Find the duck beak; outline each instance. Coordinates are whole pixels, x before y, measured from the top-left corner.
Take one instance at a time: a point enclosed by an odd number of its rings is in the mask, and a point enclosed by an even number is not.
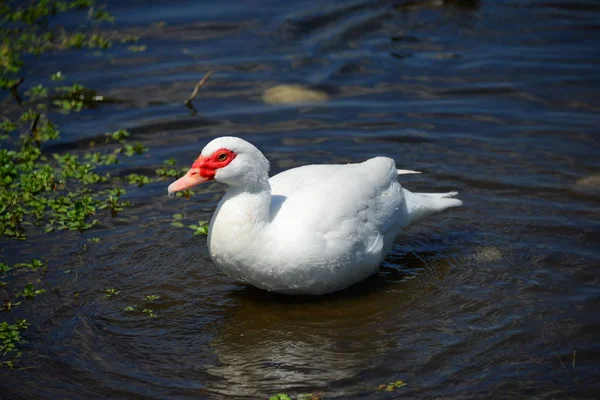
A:
[[[202,176],[200,172],[199,168],[191,168],[184,176],[169,185],[168,190],[169,195],[175,192],[181,191],[190,188],[207,181],[209,178]]]

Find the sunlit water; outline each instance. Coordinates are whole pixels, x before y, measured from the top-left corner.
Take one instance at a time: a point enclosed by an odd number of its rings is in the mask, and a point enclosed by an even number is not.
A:
[[[379,154],[395,158],[399,167],[424,171],[420,176],[401,176],[401,182],[412,191],[459,191],[465,205],[413,227],[400,237],[377,276],[343,292],[319,298],[281,297],[243,286],[218,272],[208,257],[205,238],[171,226],[172,214],[182,212],[188,223],[208,219],[225,188],[217,184],[200,187],[194,199],[168,198],[165,181],[127,190],[134,207],[85,234],[63,232],[34,237],[22,244],[2,239],[0,255],[6,263],[33,257],[48,259],[47,294],[26,302],[16,311],[31,321],[20,372],[0,369],[1,398],[264,398],[273,393],[323,392],[327,398],[593,398],[600,385],[599,178],[600,75],[598,45],[600,6],[594,1],[481,1],[221,2],[109,0],[119,35],[139,35],[146,51],[135,54],[118,45],[102,53],[70,51],[29,60],[28,84],[43,83],[55,70],[113,100],[73,117],[59,118],[63,139],[47,148],[53,151],[79,151],[102,133],[124,127],[150,149],[146,156],[122,163],[114,173],[150,173],[169,157],[187,166],[212,137],[238,135],[259,146],[271,161],[273,172],[304,164],[360,161]],[[299,106],[264,104],[264,91],[280,84],[300,84],[324,93],[327,100]],[[215,73],[195,102],[196,114],[182,105],[197,81],[211,68]],[[154,318],[123,309],[131,304],[143,308],[145,295],[157,295]],[[377,385],[401,379],[409,384],[395,393],[376,392]],[[122,291],[115,299],[104,299],[105,287]],[[101,237],[99,245],[86,242],[90,237]],[[80,22],[64,19],[67,28]]]

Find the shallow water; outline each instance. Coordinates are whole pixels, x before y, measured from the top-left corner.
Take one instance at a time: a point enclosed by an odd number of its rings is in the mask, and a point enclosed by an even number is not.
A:
[[[74,51],[44,56],[29,64],[28,82],[42,83],[55,70],[115,101],[58,121],[64,138],[46,150],[79,152],[86,140],[123,127],[150,149],[146,156],[121,165],[116,173],[151,172],[169,157],[188,165],[212,137],[238,135],[259,146],[271,161],[273,173],[303,164],[360,161],[379,154],[395,158],[399,167],[424,171],[422,175],[401,177],[402,184],[413,191],[458,191],[465,205],[406,230],[376,276],[343,292],[318,298],[278,296],[240,285],[217,271],[207,255],[205,238],[171,226],[172,215],[181,211],[188,222],[208,219],[225,188],[217,184],[199,188],[194,199],[168,198],[165,181],[127,190],[134,207],[85,234],[63,232],[35,237],[22,244],[2,239],[0,255],[8,263],[35,256],[49,261],[46,287],[54,289],[17,309],[31,320],[23,362],[27,369],[13,372],[0,368],[2,398],[265,398],[274,393],[323,392],[327,398],[593,398],[600,388],[599,181],[600,84],[598,42],[600,7],[596,1],[375,1],[331,2],[223,1],[209,5],[198,2],[124,0],[107,2],[118,22],[113,29],[120,35],[138,34],[148,50],[135,54],[118,45],[102,53]],[[300,84],[325,93],[328,101],[297,105],[264,104],[264,91],[279,84]],[[197,80],[212,68],[214,74],[189,111],[183,104]],[[143,305],[145,295],[160,295],[153,305],[157,318],[122,311],[131,304]],[[376,392],[377,385],[401,379],[409,384],[395,393]],[[115,299],[105,300],[104,289],[112,286],[122,291]],[[90,237],[101,237],[99,245],[86,242]]]

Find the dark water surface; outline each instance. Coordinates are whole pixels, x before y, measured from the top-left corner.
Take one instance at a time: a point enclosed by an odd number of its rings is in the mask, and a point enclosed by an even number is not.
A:
[[[400,168],[418,169],[425,174],[400,179],[408,189],[429,192],[458,190],[466,205],[410,228],[397,242],[378,276],[341,293],[313,299],[277,296],[238,284],[217,271],[207,255],[206,238],[171,226],[172,215],[183,211],[186,223],[209,218],[224,188],[217,184],[201,187],[193,199],[167,198],[165,181],[127,190],[134,207],[88,233],[55,233],[19,243],[3,240],[0,256],[7,262],[35,256],[49,261],[46,287],[55,289],[18,309],[32,322],[22,363],[30,368],[13,373],[0,368],[0,397],[9,399],[54,398],[246,398],[259,399],[275,393],[323,392],[326,398],[364,399],[413,398],[594,398],[600,391],[600,188],[600,65],[600,4],[596,1],[378,1],[322,2],[233,0],[216,2],[109,0],[117,35],[139,35],[145,52],[133,53],[118,45],[102,53],[71,51],[29,60],[29,84],[41,82],[56,70],[116,101],[59,121],[64,138],[48,151],[79,151],[89,139],[123,127],[150,149],[146,156],[121,164],[117,173],[150,173],[169,157],[187,166],[212,137],[238,135],[259,146],[272,162],[273,173],[302,164],[360,161],[379,154],[395,158]],[[278,84],[302,84],[327,93],[329,102],[298,105],[265,105],[263,92]],[[210,68],[216,72],[195,102],[197,114],[182,106],[194,85]],[[156,318],[122,310],[154,294]],[[401,379],[409,385],[395,393],[376,392],[377,385]],[[122,291],[118,297],[106,301],[103,290],[112,286]],[[102,237],[99,245],[86,242],[90,237]]]

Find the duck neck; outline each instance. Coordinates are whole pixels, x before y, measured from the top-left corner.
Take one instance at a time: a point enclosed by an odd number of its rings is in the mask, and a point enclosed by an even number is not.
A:
[[[271,197],[271,188],[267,177],[260,178],[251,183],[247,183],[243,186],[230,186],[219,205],[216,214],[233,224],[250,229],[255,229],[261,227],[269,223],[270,219]]]

